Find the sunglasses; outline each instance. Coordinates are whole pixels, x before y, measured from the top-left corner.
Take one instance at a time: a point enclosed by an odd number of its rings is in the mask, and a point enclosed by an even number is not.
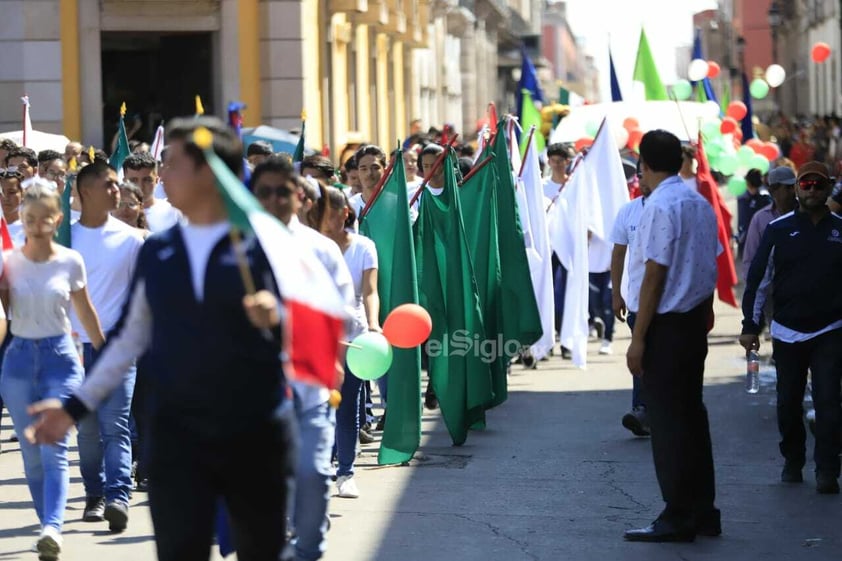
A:
[[[809,180],[803,179],[798,182],[799,188],[804,191],[815,190],[823,190],[828,188],[830,184],[828,181],[822,180]]]
[[[21,178],[22,174],[18,170],[18,168],[14,166],[10,166],[9,168],[0,168],[0,178],[12,178],[14,177]]]
[[[265,199],[273,196],[280,198],[286,198],[291,196],[292,192],[286,185],[273,187],[267,186],[260,186],[255,189],[255,196],[259,199]]]

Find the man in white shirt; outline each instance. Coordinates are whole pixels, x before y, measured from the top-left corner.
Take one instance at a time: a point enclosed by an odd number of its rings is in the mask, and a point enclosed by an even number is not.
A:
[[[81,170],[76,180],[82,208],[81,218],[71,228],[71,245],[84,259],[88,280],[88,290],[106,336],[114,329],[128,296],[137,256],[144,241],[138,231],[110,215],[119,203],[120,194],[116,172],[102,161],[96,161]],[[126,372],[120,386],[108,396],[96,412],[82,419],[78,425],[78,441],[81,472],[87,498],[82,520],[88,522],[108,520],[111,532],[119,532],[125,529],[128,521],[128,505],[132,482],[131,473],[132,453],[129,417],[136,372],[133,363]],[[85,367],[89,373],[98,355],[74,313],[71,317],[74,330],[83,342]]]
[[[643,269],[629,267],[629,308],[638,310],[632,341],[627,353],[629,372],[643,379],[656,473],[666,508],[649,527],[625,532],[627,541],[693,541],[697,535],[717,536],[721,533],[720,513],[715,507],[714,469],[707,412],[703,400],[704,361],[707,354],[707,333],[712,316],[712,305],[717,276],[717,255],[721,251],[717,239],[717,222],[712,208],[706,200],[687,186],[678,175],[682,162],[681,144],[677,137],[667,131],[655,130],[645,134],[640,144],[641,183],[653,187],[641,216],[639,229],[631,246],[630,262],[643,263]]]
[[[181,217],[181,213],[166,200],[155,198],[154,193],[158,183],[157,162],[149,153],[133,153],[126,158],[123,163],[124,179],[135,184],[140,188],[143,195],[143,205],[149,230],[155,233],[165,230],[175,225]]]
[[[304,561],[320,559],[326,548],[327,514],[331,469],[331,459],[335,433],[335,409],[329,405],[330,394],[327,388],[298,381],[290,381],[295,397],[296,418],[298,422],[299,444],[293,512],[289,514],[293,524],[297,559]],[[333,241],[301,223],[298,216],[304,195],[294,176],[293,163],[286,157],[272,156],[256,166],[252,173],[250,183],[251,190],[266,210],[286,225],[300,242],[309,246],[331,275],[350,307],[355,298],[352,278],[338,245]]]
[[[568,144],[556,143],[547,147],[547,161],[552,173],[550,177],[544,179],[544,194],[546,198],[553,200],[557,198],[568,178],[568,174],[567,169],[575,155],[572,149]]]

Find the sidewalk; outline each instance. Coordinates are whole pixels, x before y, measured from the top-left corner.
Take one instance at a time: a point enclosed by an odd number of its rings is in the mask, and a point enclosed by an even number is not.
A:
[[[761,393],[749,397],[743,390],[744,365],[740,348],[735,344],[739,323],[738,311],[720,307],[707,362],[706,400],[710,414],[717,474],[718,507],[722,510],[724,535],[717,539],[699,538],[694,544],[634,544],[622,542],[623,529],[647,525],[662,508],[647,439],[635,439],[619,425],[621,416],[629,409],[631,380],[625,368],[628,327],[618,323],[613,357],[598,357],[596,343],[591,345],[588,371],[578,371],[556,356],[530,372],[514,366],[509,401],[488,414],[488,430],[471,434],[463,447],[452,447],[437,412],[425,412],[423,448],[409,466],[376,467],[376,447],[366,446],[357,466],[361,499],[331,499],[331,528],[327,561],[411,561],[648,560],[837,560],[842,558],[842,496],[817,496],[809,461],[803,485],[785,486],[779,483],[780,460],[777,449],[774,378],[764,374]],[[151,527],[144,494],[134,496],[129,529],[122,535],[109,535],[106,524],[79,523],[84,502],[74,449],[63,561],[114,559],[127,561],[155,559]],[[36,537],[36,518],[30,505],[17,445],[7,443],[8,417],[2,429],[3,452],[0,456],[0,561],[37,558],[29,549]],[[761,353],[770,351],[764,342]]]

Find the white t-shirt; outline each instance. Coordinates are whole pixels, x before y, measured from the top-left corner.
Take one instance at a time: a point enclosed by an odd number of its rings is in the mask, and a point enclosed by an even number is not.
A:
[[[70,294],[86,287],[86,275],[84,262],[80,254],[74,250],[56,245],[56,253],[50,260],[43,262],[34,262],[25,257],[19,247],[4,253],[4,269],[10,293],[11,328],[13,336],[31,339],[38,339],[71,333],[70,310],[71,305]]]
[[[638,261],[632,262],[629,258],[630,254],[628,248],[633,242],[636,236],[645,203],[643,197],[639,197],[622,206],[617,215],[610,240],[614,244],[627,246],[623,273],[620,290],[622,297],[628,302],[629,280],[632,268],[636,277],[642,278],[645,264]],[[629,310],[637,313],[636,309]]]
[[[358,220],[362,210],[365,208],[366,204],[362,197],[362,193],[357,193],[349,198],[349,205],[354,211]]]
[[[7,226],[12,242],[14,247],[22,247],[25,242],[25,234],[22,222],[19,218],[18,220],[12,223],[8,223]]]
[[[551,200],[555,199],[559,194],[561,188],[561,184],[555,182],[550,178],[545,178],[543,184],[544,196]]]
[[[350,272],[353,281],[354,291],[354,311],[352,321],[352,327],[349,331],[348,336],[350,340],[367,331],[369,327],[363,302],[362,285],[364,271],[378,268],[376,246],[372,240],[358,234],[351,234],[351,243],[345,251],[343,256]]]
[[[107,333],[115,327],[129,295],[131,281],[139,252],[144,240],[138,230],[109,215],[104,225],[98,228],[88,228],[77,222],[71,226],[71,238],[72,248],[80,253],[84,261],[88,279],[88,290],[91,301],[98,315],[103,332]],[[72,329],[78,333],[82,342],[91,342],[74,312],[71,317]]]
[[[177,223],[181,217],[181,213],[166,200],[155,199],[154,204],[144,210],[148,225],[148,229],[154,233],[169,229]]]
[[[226,221],[213,224],[203,225],[188,224],[184,222],[180,223],[181,232],[190,265],[192,283],[196,300],[201,302],[203,298],[204,284],[208,261],[212,250],[223,237],[229,233],[230,224]]]

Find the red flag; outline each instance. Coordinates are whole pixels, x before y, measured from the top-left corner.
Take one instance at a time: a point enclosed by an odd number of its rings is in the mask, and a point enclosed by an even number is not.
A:
[[[712,176],[708,162],[704,153],[700,135],[697,147],[697,160],[698,164],[697,175],[698,192],[709,201],[712,206],[716,216],[718,228],[718,239],[723,248],[723,252],[717,258],[718,277],[717,282],[717,290],[719,299],[735,307],[738,306],[734,292],[734,287],[737,283],[737,275],[730,243],[731,235],[731,225],[732,216],[721,197],[716,183]]]

